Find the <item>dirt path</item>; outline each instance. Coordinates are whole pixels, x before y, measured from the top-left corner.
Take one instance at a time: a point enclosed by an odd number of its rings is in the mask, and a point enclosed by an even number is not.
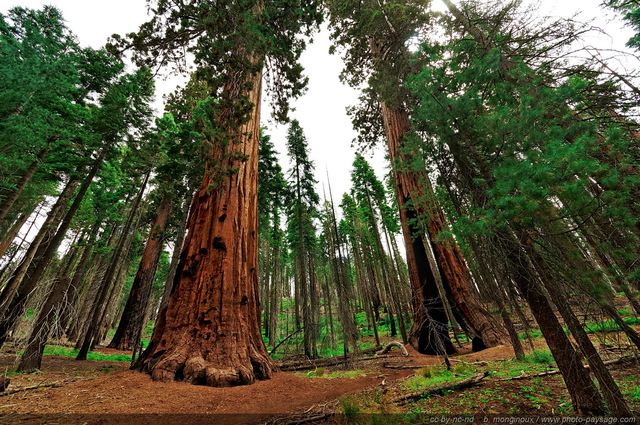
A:
[[[413,370],[407,368],[441,363],[441,359],[421,355],[410,349],[410,357],[395,356],[357,364],[361,372],[350,378],[318,378],[282,372],[276,374],[273,379],[258,382],[253,385],[227,388],[215,388],[191,385],[180,382],[160,383],[152,381],[148,375],[127,369],[127,363],[102,361],[76,362],[73,358],[60,356],[45,356],[41,374],[11,376],[13,389],[32,385],[62,382],[63,387],[34,389],[0,397],[0,423],[89,423],[112,424],[120,423],[153,424],[213,423],[224,424],[256,423],[276,415],[302,412],[309,408],[370,388],[400,380],[412,374]],[[483,352],[457,356],[461,361],[486,361],[511,358],[513,353],[510,347],[497,347]],[[5,355],[0,358],[0,367],[8,368],[13,356]],[[387,369],[382,367],[383,362],[401,365],[402,369]]]

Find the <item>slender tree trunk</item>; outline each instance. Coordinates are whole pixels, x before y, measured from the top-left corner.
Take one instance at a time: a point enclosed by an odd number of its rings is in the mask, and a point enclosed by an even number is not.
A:
[[[150,230],[144,251],[126,304],[114,337],[108,347],[120,350],[133,350],[138,343],[144,323],[144,318],[147,308],[156,271],[162,248],[167,223],[170,215],[172,204],[171,194],[167,192],[163,197]]]
[[[520,291],[527,301],[544,337],[559,368],[571,397],[573,406],[577,413],[583,415],[601,415],[605,413],[601,396],[583,365],[580,357],[573,347],[569,339],[565,333],[540,285],[531,273],[528,257],[532,248],[527,242],[528,238],[526,233],[522,232],[518,236],[521,240],[519,248],[515,245],[508,255]],[[510,240],[512,236],[504,235]]]
[[[11,255],[7,260],[6,264],[0,272],[0,283],[6,282],[5,276],[9,278],[13,275],[12,271],[10,276],[8,273],[11,269],[13,265],[13,261],[20,251],[28,236],[31,232],[35,225],[38,221],[40,217],[41,212],[44,207],[44,201],[38,207],[33,214],[33,217],[26,231],[24,236],[22,237]],[[11,244],[12,240],[9,240],[7,246],[4,250],[3,255]]]
[[[263,342],[259,326],[259,307],[257,277],[257,184],[261,86],[262,74],[258,72],[250,75],[235,74],[224,87],[222,98],[234,104],[245,94],[254,106],[250,117],[236,128],[232,108],[220,116],[217,126],[228,132],[231,139],[227,146],[214,145],[188,227],[189,231],[176,275],[175,286],[166,308],[161,311],[149,346],[136,363],[135,367],[150,374],[154,380],[167,381],[182,379],[190,383],[217,386],[253,383],[257,379],[269,379],[275,370],[275,365],[269,357]],[[224,168],[237,170],[225,175],[217,172],[214,158],[222,158]],[[244,157],[244,161],[233,158]]]
[[[33,261],[30,262],[25,274],[26,278],[20,279],[16,294],[11,299],[6,301],[8,306],[3,312],[2,320],[0,323],[0,346],[6,341],[7,335],[22,314],[28,297],[35,287],[51,261],[54,257],[60,245],[64,238],[73,218],[104,159],[109,149],[110,144],[106,143],[103,147],[94,162],[89,172],[81,184],[73,202],[64,216],[54,236],[43,247],[43,253],[37,253]]]
[[[78,303],[78,290],[86,271],[86,267],[89,261],[101,222],[99,219],[90,232],[88,241],[83,249],[82,254],[77,266],[66,290],[66,293],[62,301],[62,306],[58,317],[60,334],[58,337],[59,339],[68,327],[72,312],[73,307]]]
[[[28,274],[31,264],[34,259],[42,256],[46,248],[46,244],[50,241],[59,224],[63,217],[64,212],[74,191],[77,188],[78,180],[70,180],[61,193],[56,202],[47,215],[47,217],[30,245],[20,263],[11,276],[0,295],[0,315],[4,315],[8,308],[22,282]]]
[[[165,308],[173,289],[173,282],[174,282],[180,258],[180,254],[183,246],[190,214],[191,207],[196,201],[196,193],[187,197],[184,202],[182,213],[183,220],[176,234],[170,267],[168,273],[162,298],[160,305],[160,309]]]
[[[9,247],[18,234],[24,224],[25,224],[29,217],[30,213],[23,212],[19,215],[5,235],[0,243],[0,258],[3,257]]]
[[[281,282],[282,274],[282,262],[279,244],[273,247],[273,252],[272,256],[273,260],[272,266],[273,268],[272,279],[269,297],[270,297],[270,309],[268,321],[270,330],[269,335],[269,342],[271,346],[275,346],[278,335],[278,321],[282,297],[280,287],[282,286]]]
[[[16,185],[16,186],[2,202],[0,205],[0,224],[3,221],[11,209],[22,193],[24,189],[34,176],[42,161],[47,154],[49,149],[45,148],[40,151],[36,156],[36,158],[25,171]],[[48,143],[53,142],[50,139]]]
[[[581,324],[571,309],[565,296],[557,286],[548,279],[543,279],[544,286],[551,295],[558,310],[573,335],[585,357],[590,367],[599,382],[601,391],[608,406],[612,414],[617,417],[629,417],[634,416],[626,403],[618,386],[606,367]],[[544,270],[544,265],[536,261],[536,267],[539,271]]]
[[[20,359],[17,369],[18,372],[32,372],[40,368],[44,349],[47,342],[53,320],[59,308],[63,301],[65,293],[65,288],[68,288],[70,281],[69,277],[61,277],[54,280],[53,286],[35,321],[32,329],[28,338],[28,342],[23,354]]]
[[[356,353],[358,334],[357,327],[353,317],[353,313],[349,301],[351,297],[349,285],[348,272],[346,266],[346,256],[343,256],[342,249],[342,242],[337,225],[331,187],[329,182],[329,192],[331,200],[330,204],[331,208],[329,216],[331,221],[330,226],[330,260],[333,267],[336,283],[338,307],[338,312],[342,328],[344,348],[344,355],[346,356],[350,347]]]
[[[109,266],[102,279],[98,291],[98,295],[95,301],[93,311],[90,316],[89,325],[85,333],[80,350],[76,357],[76,360],[86,360],[88,352],[94,343],[94,339],[98,337],[100,329],[100,325],[103,318],[103,306],[107,298],[111,285],[122,265],[128,262],[122,258],[135,218],[138,214],[138,209],[144,193],[150,174],[150,172],[145,175],[144,180],[138,192],[137,197],[133,203],[126,223],[119,238],[116,248],[113,253]]]

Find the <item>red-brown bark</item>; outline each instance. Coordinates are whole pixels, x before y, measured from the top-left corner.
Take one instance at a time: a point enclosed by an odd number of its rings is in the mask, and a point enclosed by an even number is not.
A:
[[[428,302],[433,313],[431,319],[443,326],[447,325],[446,313],[442,302],[439,298],[434,273],[440,273],[446,293],[457,319],[466,331],[481,340],[475,345],[481,348],[494,346],[503,343],[507,340],[505,330],[499,326],[483,306],[472,286],[471,277],[467,266],[455,242],[437,242],[437,236],[448,227],[444,213],[435,200],[435,195],[427,174],[423,171],[399,170],[396,164],[405,164],[410,162],[405,151],[405,141],[412,131],[408,113],[401,105],[392,105],[382,100],[380,104],[388,146],[388,150],[393,169],[393,173],[407,255],[407,262],[414,295],[414,325],[409,339],[419,352],[416,336],[425,333],[424,327],[429,323],[426,318],[423,305]],[[425,248],[418,246],[417,241],[428,244],[433,250],[439,271],[431,270]],[[371,38],[370,47],[375,60],[381,62],[386,60],[379,43]],[[429,237],[423,239],[421,229],[415,224],[410,224],[411,219],[410,215],[424,223]],[[447,351],[455,351],[447,333],[443,328],[440,333],[447,346]],[[424,272],[419,272],[419,268],[424,268]]]
[[[410,132],[410,126],[407,114],[388,107],[385,103],[381,102],[383,118],[395,185],[401,225],[404,239],[410,280],[412,288],[413,324],[409,338],[410,343],[418,351],[425,354],[437,354],[452,353],[456,351],[450,339],[448,330],[446,313],[436,285],[435,277],[429,263],[428,258],[424,245],[422,233],[415,227],[416,212],[411,198],[416,192],[417,180],[414,172],[402,172],[395,166],[397,161],[402,161],[402,139]]]
[[[234,103],[244,95],[254,106],[248,120],[238,127],[231,120],[233,111],[223,112],[217,122],[218,127],[229,134],[230,140],[226,146],[215,144],[210,154],[202,184],[189,218],[188,231],[171,295],[167,307],[161,311],[149,346],[136,363],[136,368],[150,374],[154,380],[167,381],[179,379],[195,384],[214,386],[224,386],[253,383],[257,379],[269,379],[276,368],[269,357],[260,334],[257,274],[257,184],[261,81],[261,72],[248,75],[236,74],[224,87],[223,98]],[[234,173],[219,173],[220,168],[235,169]]]
[[[8,194],[0,205],[0,222],[2,222],[5,218],[28,184],[36,173],[41,163],[50,149],[46,148],[39,152],[34,160],[25,171],[16,185]],[[54,140],[51,139],[46,142],[50,143]]]
[[[158,263],[162,249],[165,232],[172,206],[171,194],[167,192],[163,197],[150,230],[143,254],[123,312],[116,332],[108,347],[120,350],[134,350],[139,340],[156,272]]]
[[[11,226],[3,237],[2,241],[0,241],[0,258],[3,257],[9,247],[18,234],[22,227],[26,222],[29,218],[30,214],[23,212],[18,217]]]

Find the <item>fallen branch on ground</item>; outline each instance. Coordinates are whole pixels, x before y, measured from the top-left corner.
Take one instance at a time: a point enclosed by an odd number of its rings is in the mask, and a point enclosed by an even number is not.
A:
[[[269,354],[272,355],[274,354],[277,349],[278,348],[284,343],[288,340],[295,335],[299,333],[303,330],[303,328],[299,328],[285,338],[281,341],[271,350]]]
[[[560,373],[559,369],[554,369],[549,371],[536,374],[522,375],[514,377],[508,378],[499,379],[498,381],[509,381],[540,377],[555,375]],[[614,360],[605,361],[603,362],[605,366],[613,365],[618,364],[638,359],[634,356],[624,356]],[[589,365],[583,366],[587,369],[589,369]]]
[[[34,386],[22,387],[17,388],[0,393],[0,397],[6,396],[24,391],[39,389],[44,388],[55,388],[64,386],[68,384],[76,381],[75,379],[70,381],[57,381],[52,383],[35,385]]]
[[[420,367],[422,367],[422,365],[407,365],[408,362],[403,362],[402,364],[387,362],[383,362],[382,367],[389,369],[404,370],[412,369],[416,369]]]
[[[380,359],[376,356],[370,357],[357,357],[349,355],[346,359],[342,356],[335,356],[326,358],[314,359],[310,359],[299,361],[295,361],[283,363],[279,363],[278,366],[281,371],[298,371],[314,369],[318,367],[323,367],[334,366],[351,362],[374,360]],[[375,352],[378,348],[373,348],[371,349],[363,350],[358,354],[369,354]],[[390,358],[395,356],[386,356]]]
[[[458,359],[450,358],[450,361],[455,362],[459,362],[463,364],[469,365],[473,365],[486,366],[488,363],[485,361],[469,362],[462,360]]]
[[[392,400],[393,403],[403,404],[410,400],[417,399],[429,395],[436,394],[440,394],[446,391],[452,391],[459,390],[476,385],[489,374],[485,372],[476,374],[470,377],[457,382],[429,388],[405,394]]]

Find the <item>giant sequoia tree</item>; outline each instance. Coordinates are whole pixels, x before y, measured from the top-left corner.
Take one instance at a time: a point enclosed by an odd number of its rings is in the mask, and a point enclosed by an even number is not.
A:
[[[510,6],[493,10],[468,6],[462,11],[449,1],[445,1],[455,19],[457,33],[447,45],[431,39],[423,47],[422,73],[410,78],[410,87],[420,101],[415,104],[412,117],[421,137],[417,144],[421,145],[427,160],[448,178],[444,184],[453,209],[454,230],[459,239],[483,248],[492,257],[505,258],[499,272],[503,292],[511,284],[528,303],[565,379],[577,413],[603,413],[600,393],[580,363],[580,353],[573,348],[554,312],[551,300],[572,333],[600,384],[606,404],[615,415],[630,415],[620,392],[583,329],[569,303],[571,299],[585,298],[600,305],[615,321],[617,314],[607,298],[611,287],[602,280],[601,270],[594,269],[580,235],[595,235],[605,223],[614,237],[620,233],[631,240],[637,223],[629,197],[637,188],[637,180],[625,177],[625,170],[633,169],[634,158],[622,152],[627,136],[617,126],[602,120],[616,108],[615,100],[615,86],[605,81],[585,63],[568,67],[561,59],[563,51],[581,30],[568,23],[557,22],[529,27],[519,22],[518,10]],[[605,254],[610,248],[595,245],[586,249]],[[628,252],[638,252],[634,245],[627,245]]]
[[[162,310],[148,348],[137,361],[137,368],[150,373],[155,380],[183,379],[192,383],[220,386],[252,383],[257,379],[269,379],[275,368],[266,351],[260,334],[257,275],[257,180],[262,74],[266,59],[277,68],[270,69],[279,117],[286,117],[286,98],[299,94],[305,83],[297,60],[304,46],[300,32],[309,30],[319,19],[315,3],[222,1],[214,4],[202,1],[175,2],[160,0],[153,4],[154,17],[130,38],[138,59],[151,64],[181,61],[186,49],[194,55],[199,75],[209,83],[210,99],[202,103],[199,118],[199,130],[207,143],[205,173],[200,190],[194,200],[188,224],[189,232],[184,244],[171,295],[166,308]],[[116,37],[116,44],[126,45],[127,41]]]
[[[407,46],[412,37],[427,27],[429,16],[422,1],[379,2],[342,0],[328,2],[333,32],[332,36],[344,49],[345,66],[342,77],[352,85],[359,85],[366,81],[369,87],[364,91],[365,108],[353,114],[355,124],[366,143],[374,143],[383,135],[386,140],[393,174],[413,293],[414,321],[409,342],[419,351],[428,354],[455,352],[448,333],[448,321],[443,298],[449,298],[459,321],[476,341],[473,347],[479,349],[501,343],[504,339],[504,333],[479,301],[466,263],[455,241],[443,241],[440,236],[449,229],[442,209],[435,199],[433,187],[425,170],[406,166],[414,163],[415,154],[407,144],[413,132],[409,117],[408,105],[413,101],[403,86],[407,75],[414,71]],[[445,294],[439,293],[437,279],[442,279]],[[431,267],[429,260],[431,251],[438,267]]]

